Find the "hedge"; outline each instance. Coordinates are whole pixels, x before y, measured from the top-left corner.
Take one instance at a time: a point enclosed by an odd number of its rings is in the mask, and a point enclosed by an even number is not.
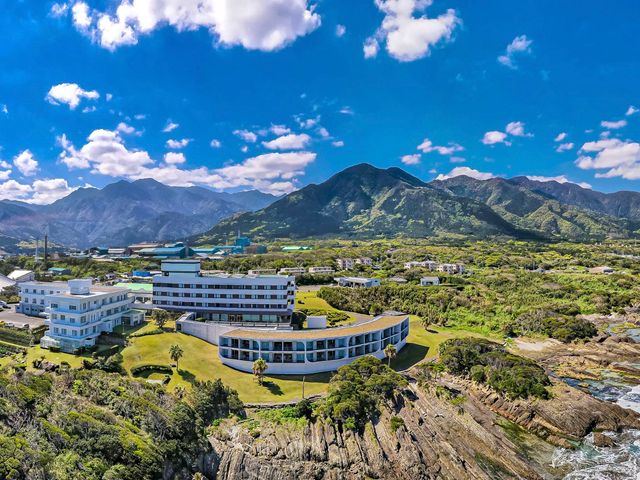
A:
[[[153,371],[163,373],[172,374],[173,372],[172,368],[166,365],[150,364],[145,364],[130,368],[130,373],[133,375],[138,375],[149,371]]]
[[[141,337],[151,335],[155,335],[165,333],[165,330],[161,328],[157,328],[155,329],[146,331],[138,332],[133,333],[129,335],[129,338],[137,337]]]

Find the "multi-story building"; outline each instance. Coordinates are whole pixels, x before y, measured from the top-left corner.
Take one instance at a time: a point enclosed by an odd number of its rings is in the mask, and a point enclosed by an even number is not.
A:
[[[257,275],[223,274],[207,275],[201,272],[199,260],[164,260],[161,268],[162,274],[153,277],[153,305],[159,308],[176,311],[193,312],[199,317],[212,322],[249,323],[268,325],[279,324],[289,324],[295,305],[295,277],[282,275]]]
[[[405,263],[404,266],[405,269],[417,268],[418,267],[425,268],[431,271],[437,270],[436,269],[438,265],[437,262],[433,261],[411,261]]]
[[[320,266],[316,267],[310,267],[308,270],[309,273],[314,274],[329,274],[334,273],[335,270],[331,267],[327,266]]]
[[[67,282],[49,282],[27,281],[19,284],[19,289],[20,301],[16,308],[17,312],[32,316],[44,316],[45,310],[49,305],[49,300],[50,296],[64,292],[67,288]]]
[[[297,275],[304,274],[307,270],[303,267],[286,267],[278,270],[278,274],[281,275]]]
[[[275,329],[256,329],[244,328],[227,331],[219,336],[219,357],[222,363],[245,372],[252,372],[253,362],[259,358],[263,358],[267,362],[269,374],[308,374],[331,371],[348,364],[365,355],[372,355],[380,359],[385,357],[384,348],[389,344],[393,344],[398,351],[404,347],[409,331],[409,319],[407,315],[383,315],[357,325],[324,329],[279,331]]]
[[[254,270],[249,270],[248,273],[250,275],[276,275],[277,273],[277,269],[252,269]]]
[[[465,272],[465,268],[463,264],[444,263],[437,266],[437,271],[450,274],[461,274]]]
[[[357,264],[368,266],[372,266],[373,264],[373,262],[371,258],[367,257],[360,257],[356,259],[355,262]]]
[[[98,336],[103,332],[111,332],[116,327],[124,323],[137,324],[144,318],[144,313],[139,311],[132,311],[130,307],[133,300],[129,295],[129,289],[125,288],[102,286],[94,286],[91,279],[77,279],[69,281],[60,291],[57,285],[49,287],[49,291],[55,292],[44,295],[45,312],[47,316],[45,323],[49,328],[41,340],[41,347],[46,348],[56,347],[65,352],[73,352],[83,347],[89,347],[94,345]],[[40,290],[47,289],[41,283]]]
[[[354,265],[354,259],[348,258],[340,258],[336,260],[338,270],[349,270],[353,269]]]

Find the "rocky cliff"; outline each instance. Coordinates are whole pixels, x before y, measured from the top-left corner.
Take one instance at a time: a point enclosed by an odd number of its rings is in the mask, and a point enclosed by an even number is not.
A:
[[[511,401],[465,380],[445,375],[436,382],[420,385],[413,373],[409,377],[409,387],[393,402],[383,408],[380,418],[368,424],[363,432],[355,433],[318,421],[299,427],[261,423],[258,429],[248,429],[245,423],[232,423],[221,428],[210,439],[215,454],[209,469],[216,472],[216,479],[254,479],[275,480],[295,478],[304,479],[505,479],[512,478],[531,479],[548,478],[560,472],[550,472],[549,457],[553,449],[551,444],[569,446],[568,439],[578,439],[596,429],[617,430],[625,427],[640,428],[640,416],[615,405],[597,400],[575,389],[557,382],[552,386],[553,396],[551,400]]]

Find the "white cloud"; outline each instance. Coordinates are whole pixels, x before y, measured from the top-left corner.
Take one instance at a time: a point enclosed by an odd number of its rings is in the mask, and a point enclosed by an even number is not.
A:
[[[498,62],[512,69],[517,69],[517,66],[515,62],[515,57],[518,55],[530,54],[533,41],[525,35],[521,35],[514,38],[510,44],[508,45],[504,54],[498,57]]]
[[[321,137],[326,139],[326,138],[330,137],[330,134],[328,130],[324,127],[319,127],[317,131],[318,133]]]
[[[607,170],[603,172],[596,173],[596,177],[603,178],[620,177],[631,180],[635,180],[640,179],[640,143],[631,141],[624,141],[613,138],[584,143],[580,150],[581,156],[574,162],[580,169]]]
[[[466,159],[462,157],[454,156],[449,159],[451,163],[462,163],[466,162]]]
[[[442,41],[449,41],[455,29],[461,22],[454,9],[449,9],[443,14],[435,18],[428,18],[425,14],[418,16],[413,16],[422,12],[431,4],[431,0],[375,0],[375,4],[385,15],[381,25],[373,36],[366,40],[363,47],[365,58],[374,57],[378,54],[379,42],[385,42],[387,51],[392,57],[400,61],[413,61],[428,56],[432,47]]]
[[[505,131],[509,134],[513,136],[526,137],[533,137],[533,134],[525,132],[525,124],[519,121],[515,121],[507,124]]]
[[[65,179],[59,178],[54,179],[41,179],[33,181],[32,190],[32,196],[26,201],[30,203],[39,204],[49,204],[68,195],[80,187],[70,187]]]
[[[89,91],[82,89],[77,83],[62,83],[51,87],[45,99],[51,104],[56,105],[64,104],[68,105],[71,110],[74,110],[80,103],[83,98],[90,100],[97,100],[100,96],[98,92],[94,90]]]
[[[92,173],[134,180],[144,178],[154,178],[169,185],[182,186],[205,185],[218,189],[226,189],[240,187],[249,187],[277,194],[287,193],[296,189],[297,177],[303,175],[307,165],[316,159],[316,153],[305,151],[281,153],[272,152],[247,159],[242,162],[215,169],[200,167],[192,169],[178,168],[177,162],[183,159],[175,152],[168,152],[164,159],[166,163],[158,165],[145,150],[128,149],[118,131],[101,129],[92,132],[87,139],[87,143],[77,150],[64,134],[58,138],[58,143],[63,149],[59,160],[70,168],[91,168]]]
[[[11,168],[11,164],[8,162],[1,159],[0,160],[0,168],[9,169]]]
[[[244,145],[240,148],[241,152],[246,153],[248,152],[249,148],[247,145]]]
[[[221,146],[222,145],[220,140],[216,139],[212,139],[210,142],[210,146],[213,148],[220,148]]]
[[[279,136],[291,133],[291,129],[283,125],[273,125],[270,127],[270,131],[274,134]]]
[[[562,184],[567,183],[572,183],[584,188],[588,189],[592,189],[592,185],[588,183],[584,182],[574,182],[568,179],[565,175],[555,176],[542,176],[528,175],[525,177],[533,181],[544,182],[549,182],[554,181]]]
[[[556,149],[556,152],[561,153],[567,151],[568,151],[574,148],[574,143],[570,142],[566,142],[568,143],[563,143],[559,145]]]
[[[120,122],[116,128],[117,131],[131,135],[139,135],[142,133],[138,131],[133,127],[123,122]]]
[[[634,106],[629,106],[625,114],[626,116],[630,116],[640,111],[640,109],[639,109]]]
[[[28,196],[32,189],[30,185],[21,184],[14,180],[9,180],[3,183],[0,183],[0,199],[16,200],[23,199]]]
[[[109,93],[108,92],[105,96],[106,101],[109,102],[113,99],[113,94]]]
[[[2,180],[3,181],[8,179],[12,172],[11,168],[7,170],[0,170],[0,180]]]
[[[495,144],[502,143],[508,146],[512,144],[507,140],[507,134],[503,132],[497,131],[489,131],[484,134],[482,141],[483,144],[487,145],[491,145]]]
[[[89,113],[94,112],[98,109],[94,106],[87,106],[82,109],[82,113]]]
[[[0,199],[21,200],[29,203],[40,204],[48,204],[68,195],[80,187],[70,187],[65,179],[58,178],[56,179],[45,179],[35,180],[32,185],[26,184],[22,184],[14,180],[10,180],[0,184]]]
[[[302,133],[304,134],[289,134],[281,136],[273,140],[262,142],[263,146],[271,150],[297,150],[305,148],[309,143],[311,139],[309,135]]]
[[[166,142],[166,147],[172,149],[180,149],[184,148],[189,145],[191,139],[185,138],[179,140],[175,139],[168,139]]]
[[[567,133],[565,132],[561,132],[555,137],[554,141],[557,142],[562,142],[567,137]]]
[[[254,132],[244,129],[242,130],[237,130],[233,131],[233,134],[239,137],[245,141],[251,143],[255,143],[257,140],[257,136]]]
[[[333,141],[332,144],[333,146],[339,148],[344,146],[344,141],[340,140],[335,140],[337,141]]]
[[[355,112],[354,112],[352,108],[348,106],[343,106],[339,111],[339,113],[347,115],[354,115]]]
[[[441,146],[433,145],[431,139],[425,138],[421,144],[416,148],[424,153],[430,153],[435,151],[441,155],[451,155],[454,153],[459,152],[464,150],[464,147],[456,143],[451,143],[447,146]]]
[[[163,129],[162,131],[165,133],[168,133],[173,131],[179,127],[179,124],[177,123],[171,122],[173,121],[168,120],[166,125]]]
[[[305,118],[300,115],[298,115],[294,117],[300,127],[306,129],[310,129],[314,127],[319,123],[321,119],[320,115],[315,116],[317,117]]]
[[[375,58],[379,51],[379,42],[374,38],[369,38],[364,42],[363,46],[363,50],[364,58]]]
[[[178,164],[182,164],[186,162],[186,159],[183,153],[179,152],[167,152],[164,156],[164,163],[174,165]]]
[[[54,3],[51,7],[50,11],[50,15],[56,18],[64,16],[68,13],[69,9],[69,5],[66,3]]]
[[[215,38],[218,45],[226,47],[239,46],[252,50],[271,51],[281,49],[300,37],[308,34],[320,26],[321,18],[305,0],[120,0],[118,6],[110,13],[89,9],[83,1],[75,4],[72,11],[76,28],[104,48],[114,50],[123,45],[137,44],[140,36],[149,34],[155,30],[168,25],[179,31],[193,31],[204,27]]]
[[[346,32],[346,28],[344,25],[340,24],[337,24],[335,30],[335,35],[338,37],[342,37],[344,36]]]
[[[406,165],[416,165],[420,163],[421,161],[421,155],[419,154],[407,154],[409,155],[405,155],[400,158],[401,162]]]
[[[14,156],[13,162],[14,166],[25,176],[32,176],[36,174],[39,169],[37,160],[34,157],[31,151],[27,149],[23,151],[15,157]]]
[[[623,119],[622,120],[614,121],[601,121],[600,125],[604,128],[611,129],[619,129],[624,127],[627,125],[627,121]]]
[[[1,110],[3,114],[7,115],[9,113],[8,106],[6,104],[2,104],[0,107],[0,111]]]
[[[455,177],[460,176],[466,176],[480,180],[485,180],[496,177],[491,173],[485,172],[481,172],[475,169],[468,167],[464,166],[462,167],[456,167],[452,169],[449,173],[445,174],[439,174],[436,178],[436,180],[444,180]]]

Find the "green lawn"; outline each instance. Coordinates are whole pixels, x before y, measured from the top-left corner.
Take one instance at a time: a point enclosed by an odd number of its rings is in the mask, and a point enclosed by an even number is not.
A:
[[[202,380],[221,378],[224,383],[238,391],[242,400],[246,402],[278,402],[301,398],[302,394],[302,382],[300,376],[269,376],[267,371],[264,385],[260,386],[253,375],[235,370],[222,364],[218,357],[218,347],[192,336],[172,332],[156,335],[151,335],[130,339],[130,345],[123,350],[124,366],[128,371],[133,367],[143,364],[153,364],[170,365],[169,347],[174,344],[179,344],[185,353],[179,364],[179,372],[173,374],[169,387],[170,391],[178,384],[187,385],[195,379]],[[306,375],[305,384],[305,396],[325,391],[329,374]]]
[[[174,344],[179,344],[185,353],[179,364],[179,372],[175,369],[168,387],[170,391],[178,385],[188,385],[195,380],[213,380],[219,378],[227,385],[237,390],[242,400],[247,403],[262,402],[278,402],[299,399],[302,395],[302,378],[298,376],[269,376],[267,371],[264,385],[260,386],[251,374],[238,371],[222,364],[218,357],[218,347],[192,336],[173,332],[137,337],[129,337],[129,345],[122,351],[124,368],[128,371],[133,367],[145,364],[156,364],[170,366],[169,347]],[[430,328],[429,332],[425,331],[417,318],[412,316],[407,344],[390,363],[395,370],[403,370],[426,358],[434,357],[437,353],[438,345],[447,339],[478,334],[465,331],[439,328]],[[56,363],[66,361],[74,368],[81,367],[83,358],[91,358],[90,355],[81,356],[49,351],[36,346],[28,348],[26,358],[27,367],[31,368],[33,360],[44,356],[46,360]],[[307,375],[305,379],[305,395],[311,395],[325,391],[330,377],[329,373],[323,374]],[[152,322],[148,322],[142,326],[125,330],[126,333],[148,331],[156,328]],[[314,308],[323,308],[322,304],[323,300],[314,298]],[[6,365],[11,361],[11,357],[0,358],[0,366]],[[147,378],[161,380],[164,375],[150,374]]]
[[[329,304],[323,299],[319,298],[316,291],[306,292],[297,291],[296,296],[296,309],[299,310],[304,309],[315,310],[319,310],[327,312],[339,312],[339,310]],[[347,325],[356,320],[355,316],[349,313],[349,319],[335,324],[334,326]]]

